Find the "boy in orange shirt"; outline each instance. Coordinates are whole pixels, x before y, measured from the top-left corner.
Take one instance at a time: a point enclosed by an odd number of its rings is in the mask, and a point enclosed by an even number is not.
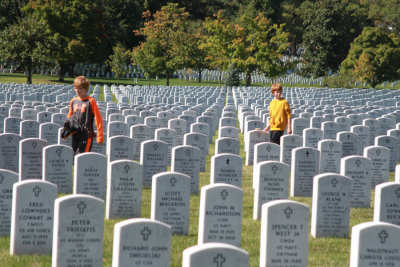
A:
[[[97,143],[100,144],[104,142],[103,128],[103,124],[101,115],[95,99],[87,95],[90,84],[89,80],[83,76],[77,76],[73,83],[74,89],[77,96],[72,99],[70,103],[69,112],[67,116],[67,121],[69,120],[80,125],[80,133],[72,134],[72,147],[74,152],[74,156],[80,153],[90,152],[91,150],[93,139],[96,135],[93,126],[93,121],[95,121],[97,130]]]
[[[271,91],[275,98],[270,102],[269,111],[269,125],[263,130],[268,132],[270,129],[270,141],[279,145],[280,145],[280,138],[284,133],[286,127],[288,127],[287,132],[288,134],[292,134],[291,119],[291,112],[289,104],[286,99],[282,98],[283,89],[282,84],[276,83],[271,85]]]

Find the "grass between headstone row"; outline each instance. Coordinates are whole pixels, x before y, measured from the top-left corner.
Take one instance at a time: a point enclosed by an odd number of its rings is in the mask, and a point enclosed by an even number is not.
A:
[[[259,262],[260,232],[261,222],[252,219],[253,207],[253,198],[254,192],[252,186],[252,182],[253,166],[243,166],[243,187],[244,195],[242,229],[242,243],[241,248],[250,253],[250,266],[259,266]],[[309,235],[309,266],[348,266],[350,255],[350,237],[346,238],[314,238]],[[181,266],[182,262],[182,254],[183,250],[197,244],[197,237],[199,214],[200,195],[191,195],[190,218],[189,236],[173,236],[171,247],[171,266]],[[0,237],[0,266],[51,266],[51,255],[9,255],[10,247],[10,237]],[[111,266],[112,260],[112,253],[114,224],[123,220],[105,220],[103,263],[104,266]],[[350,234],[353,226],[363,222],[373,221],[373,209],[374,193],[372,190],[371,199],[371,208],[352,208],[350,214]],[[216,136],[214,136],[214,142],[210,145],[209,154],[207,157],[206,168],[205,172],[200,173],[200,187],[210,184],[210,162],[211,158],[214,154],[214,149]],[[142,198],[142,218],[150,218],[151,194],[151,188],[144,188]],[[311,205],[312,201],[311,197],[291,197],[290,199],[306,204],[310,207],[310,227],[311,225]],[[239,138],[241,143],[240,152],[240,156],[245,159],[243,134],[239,133]],[[394,181],[394,174],[390,173],[390,181]],[[99,100],[103,100],[103,95],[101,95]]]

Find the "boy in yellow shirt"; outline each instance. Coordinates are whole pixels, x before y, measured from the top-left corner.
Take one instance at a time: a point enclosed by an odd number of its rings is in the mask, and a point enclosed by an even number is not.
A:
[[[269,111],[269,125],[263,130],[268,132],[270,129],[270,141],[279,145],[280,145],[280,138],[284,133],[286,127],[288,127],[287,132],[288,134],[292,134],[291,119],[291,112],[289,104],[286,99],[282,98],[283,88],[280,83],[274,83],[271,87],[271,91],[275,98],[270,102]]]

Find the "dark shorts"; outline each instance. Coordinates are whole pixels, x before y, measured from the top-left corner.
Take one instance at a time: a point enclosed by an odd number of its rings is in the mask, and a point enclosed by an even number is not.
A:
[[[91,150],[92,144],[92,138],[90,137],[78,137],[78,135],[73,135],[72,138],[72,147],[74,156],[78,154],[79,154],[92,151]]]
[[[271,131],[270,134],[270,140],[272,143],[276,143],[276,144],[280,145],[280,138],[284,133],[284,131]]]

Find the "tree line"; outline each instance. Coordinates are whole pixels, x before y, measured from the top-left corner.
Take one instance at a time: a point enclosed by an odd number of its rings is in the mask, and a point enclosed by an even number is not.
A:
[[[57,66],[59,70],[59,80],[63,81],[66,72],[72,73],[75,63],[106,63],[118,78],[125,74],[124,65],[129,63],[138,64],[148,77],[165,76],[167,85],[171,76],[176,70],[187,69],[197,72],[201,82],[201,71],[205,69],[224,71],[234,68],[244,73],[246,86],[251,84],[251,74],[262,73],[271,78],[284,74],[295,66],[298,74],[307,77],[324,77],[327,85],[343,87],[354,81],[368,82],[373,87],[384,81],[391,81],[400,79],[400,0],[306,0],[258,0],[232,1],[220,0],[213,1],[197,0],[190,1],[126,0],[0,0],[0,64],[17,64],[27,76],[27,82],[31,83],[32,71],[39,66]]]

